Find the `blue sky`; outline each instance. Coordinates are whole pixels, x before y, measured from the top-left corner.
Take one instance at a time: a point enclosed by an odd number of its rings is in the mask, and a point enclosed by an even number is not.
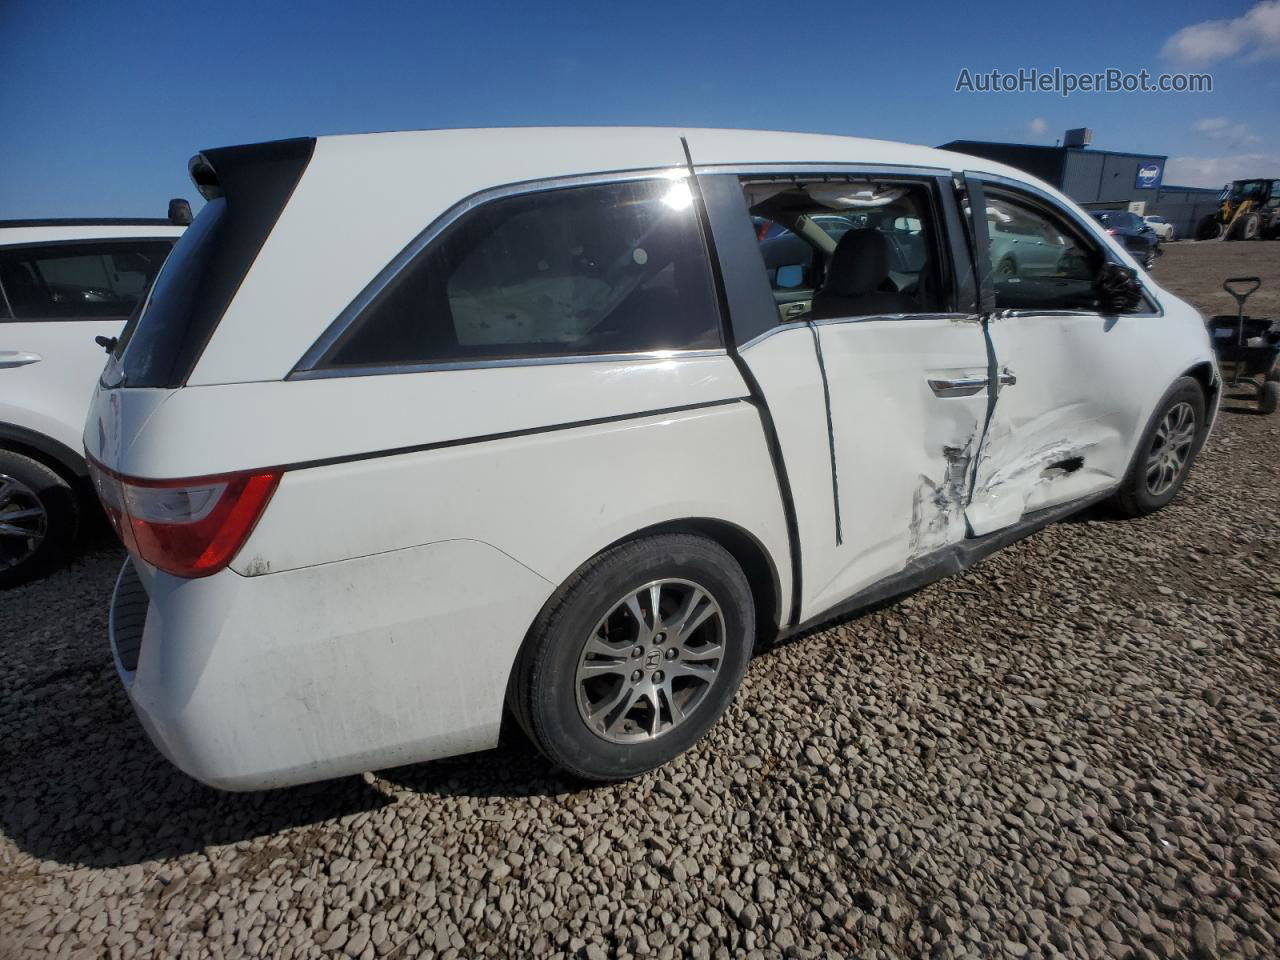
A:
[[[211,4],[0,0],[0,217],[162,215],[169,196],[197,197],[186,176],[186,159],[203,147],[300,135],[413,128],[525,124],[674,124],[820,131],[934,144],[961,138],[1051,143],[1067,127],[1092,126],[1095,147],[1173,156],[1165,182],[1217,186],[1234,176],[1280,174],[1280,0],[1135,3],[940,5],[837,3],[555,4],[317,2],[290,6],[268,2]],[[966,94],[953,91],[959,72],[1056,67],[1071,71],[1198,69],[1214,76],[1211,94]]]

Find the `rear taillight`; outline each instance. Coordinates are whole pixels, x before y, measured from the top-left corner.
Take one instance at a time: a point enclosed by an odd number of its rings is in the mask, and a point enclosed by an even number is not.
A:
[[[1106,233],[1111,236],[1116,236],[1116,228],[1107,228]]]
[[[173,575],[190,578],[212,575],[226,566],[248,538],[275,490],[282,472],[278,469],[174,480],[141,479],[121,476],[90,459],[90,474],[102,505],[125,546],[147,562]]]

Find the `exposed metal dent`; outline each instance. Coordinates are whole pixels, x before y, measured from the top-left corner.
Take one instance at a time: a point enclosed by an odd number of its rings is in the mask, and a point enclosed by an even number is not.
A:
[[[1099,446],[1099,440],[1054,438],[1012,458],[999,447],[1011,441],[1010,433],[1003,433],[988,443],[979,459],[974,490],[966,516],[973,535],[982,535],[1018,518],[1030,509],[1078,496],[1081,481],[1093,488],[1101,479],[1114,480],[1118,478],[1093,467],[1090,456]],[[994,470],[988,469],[992,463],[1003,464]],[[1062,486],[1061,492],[1050,488]]]
[[[914,496],[910,529],[909,560],[961,539],[964,535],[965,509],[968,501],[969,476],[976,436],[975,432],[962,447],[943,446],[945,469],[942,477],[937,482],[922,474]]]

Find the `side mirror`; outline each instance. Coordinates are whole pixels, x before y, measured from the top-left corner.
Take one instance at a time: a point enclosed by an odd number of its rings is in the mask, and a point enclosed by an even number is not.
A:
[[[776,274],[776,286],[780,289],[793,289],[801,287],[804,281],[804,268],[802,264],[778,266]]]
[[[1101,312],[1108,314],[1115,314],[1133,311],[1142,301],[1142,289],[1136,270],[1111,261],[1104,261],[1095,282]]]

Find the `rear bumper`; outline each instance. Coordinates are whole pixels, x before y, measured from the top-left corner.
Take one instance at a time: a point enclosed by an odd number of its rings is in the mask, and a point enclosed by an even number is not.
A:
[[[227,570],[203,580],[185,580],[158,573],[147,578],[145,602],[128,560],[117,583],[110,616],[111,645],[118,673],[143,727],[162,754],[190,776],[219,789],[242,790],[279,787],[483,749],[496,745],[509,671],[525,633],[553,586],[494,547],[474,540],[459,540],[251,578]]]

